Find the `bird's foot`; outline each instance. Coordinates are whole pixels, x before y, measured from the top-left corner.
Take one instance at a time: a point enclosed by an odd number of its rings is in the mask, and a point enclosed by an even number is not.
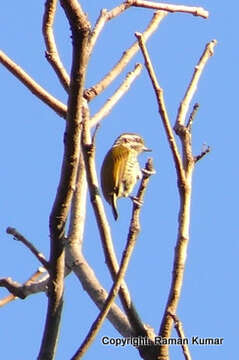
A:
[[[133,202],[134,203],[138,205],[138,206],[142,206],[143,205],[143,201],[139,199],[135,196],[129,196],[130,198]]]

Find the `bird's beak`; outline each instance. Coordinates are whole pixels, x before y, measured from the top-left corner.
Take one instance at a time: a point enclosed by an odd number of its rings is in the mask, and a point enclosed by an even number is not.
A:
[[[145,152],[151,152],[153,150],[146,147],[144,147],[143,150]]]

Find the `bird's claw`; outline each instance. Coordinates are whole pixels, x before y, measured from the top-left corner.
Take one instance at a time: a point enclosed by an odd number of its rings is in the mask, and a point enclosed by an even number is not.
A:
[[[129,196],[130,198],[133,202],[134,203],[138,205],[138,206],[142,206],[143,205],[143,201],[139,199],[135,196]]]

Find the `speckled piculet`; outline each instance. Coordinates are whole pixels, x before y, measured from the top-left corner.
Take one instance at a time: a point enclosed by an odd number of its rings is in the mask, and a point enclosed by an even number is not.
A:
[[[145,145],[142,137],[134,133],[122,133],[115,141],[113,145],[106,155],[103,162],[101,170],[101,185],[104,196],[106,200],[112,207],[112,209],[115,220],[118,218],[117,203],[117,199],[121,197],[128,197],[131,193],[137,181],[143,176],[138,161],[138,155],[144,151],[152,151],[145,146]]]

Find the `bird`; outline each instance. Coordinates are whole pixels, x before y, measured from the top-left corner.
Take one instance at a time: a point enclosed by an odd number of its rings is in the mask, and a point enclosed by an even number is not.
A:
[[[135,133],[124,133],[117,137],[117,138],[110,149],[107,153],[103,161],[101,169],[101,185],[103,194],[106,201],[111,205],[113,214],[115,221],[118,217],[117,204],[117,199],[123,197],[129,197],[137,181],[142,178],[142,172],[138,160],[138,155],[142,152],[151,151],[151,149],[147,148],[144,143],[144,139],[139,135]]]

